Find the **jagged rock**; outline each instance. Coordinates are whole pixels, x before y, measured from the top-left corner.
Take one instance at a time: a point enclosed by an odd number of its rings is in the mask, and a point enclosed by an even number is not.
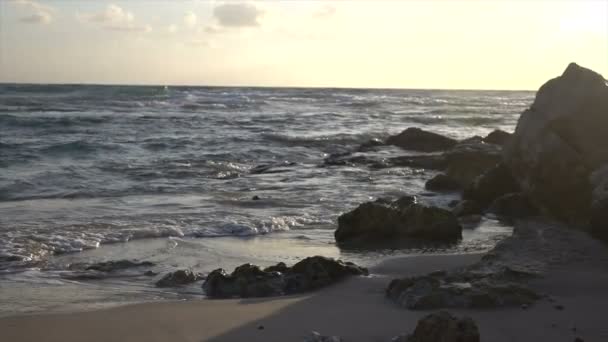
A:
[[[444,151],[456,145],[457,141],[454,139],[449,138],[436,133],[425,131],[419,128],[411,127],[398,134],[388,138],[386,142],[389,145],[397,146],[407,150],[421,151],[425,152]]]
[[[502,148],[496,145],[481,143],[461,143],[444,153],[447,165],[446,174],[460,183],[462,188],[467,186],[480,175],[493,167],[501,161],[502,157]]]
[[[463,194],[463,198],[477,201],[482,207],[486,207],[499,197],[509,193],[519,192],[520,188],[518,184],[511,174],[510,170],[505,164],[500,163],[475,179],[465,190]]]
[[[461,189],[461,184],[456,180],[444,174],[439,174],[434,177],[425,183],[425,189],[433,191],[455,191]]]
[[[504,158],[524,192],[537,205],[557,218],[569,222],[585,223],[590,220],[593,203],[599,200],[592,195],[596,192],[590,176],[608,162],[608,137],[606,133],[608,126],[608,85],[601,75],[572,63],[567,68],[562,75],[545,83],[539,90],[532,106],[521,115],[511,142],[506,146]],[[608,225],[593,228],[594,232],[608,230]]]
[[[363,155],[356,154],[354,155],[349,152],[344,153],[333,154],[324,159],[324,166],[344,166],[365,165],[376,164],[381,163],[381,160],[370,157]]]
[[[487,143],[492,144],[503,146],[510,141],[512,134],[501,130],[497,129],[488,134],[487,136],[483,138],[483,142]]]
[[[108,272],[112,272],[125,269],[139,267],[149,267],[154,266],[154,263],[146,261],[141,262],[134,260],[118,260],[116,261],[108,261],[91,264],[83,265],[85,264],[78,264],[70,265],[70,269],[84,268],[86,270],[91,271]]]
[[[451,211],[458,217],[468,216],[473,215],[480,215],[483,211],[483,207],[479,203],[474,200],[463,200],[458,203]]]
[[[413,333],[405,339],[400,340],[406,342],[480,342],[480,337],[478,327],[472,319],[467,317],[461,318],[457,318],[446,311],[439,312],[430,314],[420,319]]]
[[[515,219],[529,217],[538,214],[538,211],[525,195],[521,193],[510,193],[497,198],[490,206],[488,211],[502,217],[511,218]]]
[[[312,331],[311,334],[304,339],[304,342],[341,342],[342,340],[340,337],[336,336],[324,336],[319,333],[315,331]]]
[[[215,270],[208,275],[202,286],[207,296],[218,298],[243,297],[265,297],[304,292],[332,284],[350,275],[367,275],[367,270],[351,263],[319,256],[315,256],[304,259],[290,268],[283,263],[261,270],[257,265],[245,264],[238,267],[229,275],[222,269]]]
[[[541,297],[526,286],[517,282],[518,278],[514,276],[511,270],[505,268],[499,272],[462,272],[450,273],[440,272],[422,276],[393,280],[387,289],[387,296],[400,305],[413,310],[421,310],[445,308],[489,308],[507,306],[520,306],[524,304],[530,304]]]
[[[384,240],[399,238],[412,238],[449,241],[461,238],[462,228],[455,217],[450,211],[435,207],[429,207],[416,203],[414,198],[409,195],[389,204],[382,202],[367,202],[360,205],[353,211],[341,215],[338,219],[338,229],[333,233],[337,242],[357,241]]]
[[[202,279],[201,275],[192,271],[193,270],[186,269],[184,270],[179,270],[167,274],[159,280],[154,284],[158,287],[173,287],[187,284],[195,282],[200,279]]]

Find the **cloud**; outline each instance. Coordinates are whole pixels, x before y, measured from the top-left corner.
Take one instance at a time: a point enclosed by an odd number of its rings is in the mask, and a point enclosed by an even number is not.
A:
[[[326,5],[314,11],[313,16],[316,18],[325,18],[333,16],[336,12],[336,8],[330,5]]]
[[[191,29],[195,27],[197,23],[197,17],[195,13],[191,11],[190,11],[186,13],[183,20],[186,27],[191,28]]]
[[[24,16],[18,19],[20,22],[34,24],[47,24],[51,22],[53,18],[52,13],[55,11],[53,7],[46,5],[40,3],[35,1],[29,0],[12,0],[11,2],[18,6],[23,8],[33,13]]]
[[[132,32],[150,32],[152,29],[150,25],[136,24],[134,15],[130,12],[114,4],[110,4],[102,11],[93,13],[81,14],[77,15],[78,19],[84,22],[88,22],[92,23],[101,24],[103,28],[113,31]]]
[[[256,5],[245,3],[229,3],[220,5],[214,8],[213,15],[220,25],[224,27],[252,27],[259,26],[258,20],[264,13],[255,6]]]

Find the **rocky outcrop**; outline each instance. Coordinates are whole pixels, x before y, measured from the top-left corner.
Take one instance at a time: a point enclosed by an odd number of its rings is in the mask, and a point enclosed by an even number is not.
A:
[[[476,324],[472,319],[467,317],[461,318],[455,317],[445,310],[439,312],[430,314],[419,320],[415,329],[411,335],[393,339],[393,342],[480,342],[480,336],[478,328]]]
[[[562,75],[545,83],[539,90],[532,106],[521,115],[511,142],[507,145],[504,156],[507,163],[524,192],[532,201],[554,217],[570,222],[590,222],[595,233],[600,235],[608,229],[606,221],[593,219],[595,208],[604,200],[598,197],[597,183],[592,179],[592,175],[608,165],[608,135],[608,86],[602,76],[588,69],[583,68],[573,63],[569,65]]]
[[[465,190],[463,194],[463,199],[474,200],[484,208],[488,207],[496,199],[505,194],[519,192],[520,188],[518,184],[511,174],[511,170],[504,164],[500,163],[487,171],[473,181]]]
[[[405,196],[393,202],[388,202],[381,200],[373,202],[365,202],[352,211],[341,215],[338,219],[338,227],[334,235],[337,242],[363,242],[410,238],[438,241],[452,241],[461,238],[462,228],[455,217],[450,211],[435,207],[429,207],[416,203],[415,198],[411,196]]]
[[[487,136],[483,138],[483,142],[487,143],[492,144],[503,146],[509,142],[511,138],[512,134],[504,131],[500,130],[497,129],[488,134]]]
[[[158,287],[172,287],[189,284],[197,281],[203,278],[199,273],[196,273],[189,269],[179,270],[167,274],[159,280],[154,284]]]
[[[427,152],[443,151],[453,147],[457,144],[457,140],[446,137],[436,133],[425,131],[419,128],[410,127],[398,134],[388,138],[386,142],[389,145],[393,145],[408,150]]]
[[[439,174],[429,180],[425,184],[425,189],[433,191],[455,191],[461,189],[461,184],[456,180],[444,174]]]
[[[241,297],[263,297],[284,295],[309,291],[329,285],[341,280],[348,276],[357,275],[368,275],[367,270],[352,263],[319,256],[315,256],[304,259],[290,268],[282,263],[267,268],[263,270],[257,266],[249,264],[245,264],[236,268],[231,274],[227,274],[225,270],[219,269],[212,271],[207,277],[202,287],[208,297],[220,298]]]

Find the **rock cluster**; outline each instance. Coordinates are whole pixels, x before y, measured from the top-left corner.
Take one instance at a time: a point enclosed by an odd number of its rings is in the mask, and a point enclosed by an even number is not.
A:
[[[419,128],[411,127],[394,136],[389,137],[386,142],[389,145],[393,145],[408,150],[428,152],[441,151],[447,150],[457,144],[457,140],[446,137],[436,133],[425,131]]]
[[[334,234],[336,242],[363,242],[387,240],[403,238],[411,238],[438,241],[453,241],[462,237],[462,228],[453,214],[449,211],[441,208],[424,206],[416,202],[415,198],[411,196],[405,196],[393,202],[382,200],[363,203],[352,211],[341,215],[338,219],[338,227]]]
[[[207,296],[212,298],[251,297],[261,297],[276,296],[304,292],[320,288],[331,284],[353,275],[368,275],[367,270],[352,263],[319,256],[305,258],[291,267],[291,268],[282,263],[263,269],[251,264],[245,264],[238,267],[229,275],[223,268],[212,271],[207,277],[202,286]]]

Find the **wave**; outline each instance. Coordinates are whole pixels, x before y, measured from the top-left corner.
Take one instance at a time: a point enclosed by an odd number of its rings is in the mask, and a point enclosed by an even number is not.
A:
[[[29,115],[27,116],[4,114],[0,114],[0,125],[3,125],[7,127],[30,128],[47,129],[55,127],[86,126],[108,123],[114,119],[112,116],[62,116],[58,117],[50,116],[33,116]]]
[[[261,135],[263,139],[268,141],[277,142],[284,145],[291,146],[318,147],[328,147],[332,145],[340,145],[345,146],[356,145],[378,136],[378,134],[376,134],[365,132],[366,133],[352,134],[340,134],[311,136],[300,136],[277,133],[264,133]]]
[[[60,143],[41,148],[39,152],[47,156],[65,156],[76,155],[81,156],[102,151],[118,150],[122,148],[117,145],[106,144],[83,141],[84,140],[71,141],[73,142]]]

